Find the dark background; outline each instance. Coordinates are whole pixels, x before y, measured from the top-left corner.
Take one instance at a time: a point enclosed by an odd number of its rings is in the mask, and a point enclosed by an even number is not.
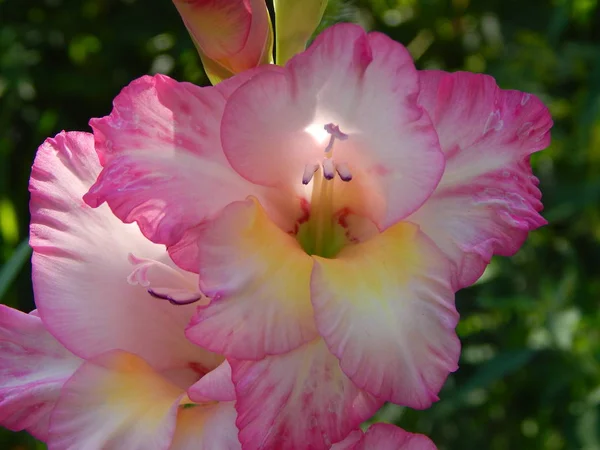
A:
[[[565,449],[600,450],[600,1],[590,0],[358,0],[351,2],[331,2],[323,24],[351,20],[386,33],[409,47],[419,67],[484,72],[494,75],[501,87],[534,92],[549,106],[555,121],[552,146],[532,159],[540,181],[549,225],[533,233],[521,251],[513,258],[496,258],[477,285],[458,293],[457,303],[462,318],[458,330],[464,347],[459,371],[451,377],[441,394],[442,401],[428,411],[410,411],[392,405],[384,407],[377,419],[394,422],[409,430],[428,433],[442,450]],[[89,130],[88,119],[109,114],[112,99],[126,83],[143,74],[161,72],[181,80],[207,85],[199,60],[176,11],[169,0],[0,0],[0,264],[0,300],[28,312],[33,309],[27,241],[28,215],[28,177],[35,150],[44,139],[62,130]],[[46,448],[25,434],[0,430],[0,450]]]

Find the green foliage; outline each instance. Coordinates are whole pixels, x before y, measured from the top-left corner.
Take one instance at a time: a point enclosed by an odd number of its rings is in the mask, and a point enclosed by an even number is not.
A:
[[[532,159],[540,181],[549,225],[533,233],[521,251],[514,258],[495,258],[483,278],[473,287],[459,292],[457,302],[462,319],[458,329],[464,347],[460,366],[440,394],[441,402],[425,412],[386,405],[376,418],[431,435],[441,449],[600,450],[600,42],[600,3],[596,0],[357,0],[346,2],[331,0],[323,22],[328,25],[337,21],[356,21],[371,29],[380,30],[408,46],[420,67],[485,72],[495,76],[501,87],[532,92],[541,97],[551,109],[555,122],[552,146]],[[2,302],[25,310],[33,309],[27,247],[22,242],[27,238],[28,208],[27,178],[37,145],[62,129],[88,130],[87,119],[108,114],[113,97],[131,80],[146,73],[163,72],[178,79],[207,84],[192,43],[170,1],[112,0],[47,0],[38,2],[0,1],[0,288]],[[0,449],[41,449],[27,435],[0,431]]]

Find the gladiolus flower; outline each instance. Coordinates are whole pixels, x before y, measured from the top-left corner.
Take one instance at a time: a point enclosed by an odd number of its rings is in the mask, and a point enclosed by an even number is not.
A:
[[[39,148],[33,168],[30,185],[31,197],[34,294],[38,310],[29,315],[0,305],[0,423],[12,430],[25,429],[54,449],[239,449],[234,402],[235,394],[229,365],[223,358],[190,343],[182,333],[194,310],[194,306],[184,306],[189,300],[197,298],[197,275],[180,270],[169,259],[164,248],[145,239],[136,226],[123,224],[105,207],[93,209],[83,203],[82,196],[95,180],[101,168],[94,150],[92,134],[60,133],[55,139],[49,139]],[[182,304],[174,308],[170,303]]]
[[[145,448],[154,442],[158,448],[190,448],[201,439],[224,443],[218,448],[269,449],[387,448],[432,449],[431,441],[385,425],[374,425],[364,436],[355,429],[386,401],[418,408],[431,406],[449,373],[456,369],[461,345],[454,331],[458,319],[453,292],[476,281],[493,254],[510,255],[517,251],[530,231],[544,224],[537,181],[530,171],[529,155],[548,146],[551,120],[546,108],[533,95],[499,89],[491,77],[464,73],[418,72],[405,48],[383,35],[344,23],[326,30],[308,50],[292,58],[285,67],[263,66],[243,72],[212,87],[201,88],[160,75],[134,80],[115,100],[111,115],[91,121],[95,139],[84,133],[63,134],[41,147],[32,174],[32,236],[35,292],[39,315],[19,316],[26,334],[4,325],[2,339],[23,352],[5,353],[4,392],[18,400],[0,407],[32,406],[26,390],[35,384],[43,387],[43,417],[50,425],[37,430],[32,422],[1,419],[12,428],[27,428],[61,447]],[[7,382],[23,353],[28,360],[22,386]],[[31,351],[32,333],[46,336],[40,355]],[[41,370],[38,359],[58,368],[56,380]]]
[[[379,32],[366,34],[360,27],[344,23],[324,31],[307,51],[292,58],[284,68],[262,66],[207,89],[158,76],[135,81],[116,98],[111,116],[91,121],[103,171],[83,199],[94,208],[106,202],[124,223],[137,222],[144,236],[165,246],[179,267],[198,274],[203,300],[186,332],[190,341],[228,358],[236,393],[237,423],[243,448],[323,448],[342,439],[385,400],[419,409],[431,406],[449,373],[457,369],[460,345],[454,330],[458,319],[453,293],[478,279],[493,254],[510,255],[518,249],[529,231],[544,224],[537,181],[530,171],[529,155],[548,146],[551,119],[545,106],[533,95],[499,89],[491,77],[465,73],[417,72],[406,49]]]
[[[264,0],[173,0],[198,50],[207,74],[214,85],[218,82],[235,74],[254,67],[272,62],[272,53],[273,35],[267,8]]]

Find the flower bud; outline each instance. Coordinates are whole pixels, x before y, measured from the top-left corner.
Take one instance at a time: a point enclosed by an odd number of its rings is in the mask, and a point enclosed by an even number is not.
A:
[[[272,62],[272,50],[273,36],[268,11],[264,0],[173,0],[194,42],[202,60],[206,73],[213,84],[248,69]]]
[[[327,0],[274,0],[276,36],[276,63],[283,66],[292,56],[305,50],[308,41],[319,25],[327,4]]]

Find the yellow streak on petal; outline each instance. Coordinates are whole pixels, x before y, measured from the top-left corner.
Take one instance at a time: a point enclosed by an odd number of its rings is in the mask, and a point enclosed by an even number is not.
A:
[[[170,409],[177,398],[183,394],[183,390],[172,384],[159,374],[141,358],[130,353],[121,352],[110,355],[102,361],[102,365],[107,369],[106,376],[102,384],[93,390],[108,409],[114,409],[121,412],[123,416],[128,417],[130,422],[142,417],[149,422],[148,426],[158,425],[165,417],[165,413]]]
[[[248,223],[242,233],[242,239],[239,243],[243,253],[253,260],[255,264],[264,264],[262,272],[267,275],[276,275],[276,277],[268,279],[255,279],[255,290],[261,290],[260,285],[264,283],[271,284],[270,292],[294,293],[291,295],[282,295],[281,302],[292,310],[301,310],[312,309],[310,302],[310,292],[309,279],[313,261],[301,248],[299,244],[294,238],[283,232],[272,222],[260,204],[255,198],[251,197],[254,206],[251,214],[248,218]]]
[[[417,408],[424,408],[431,405],[450,371],[456,370],[460,345],[454,331],[458,319],[451,282],[450,263],[432,241],[412,223],[405,222],[396,224],[365,242],[342,249],[335,259],[316,258],[312,281],[312,300],[319,330],[333,354],[339,357],[341,367],[356,385],[383,399]]]
[[[237,438],[237,430],[235,425],[236,413],[232,402],[214,402],[200,404],[187,408],[180,408],[178,412],[176,429],[170,449],[174,450],[219,449],[230,449],[239,448],[239,442]]]
[[[348,290],[346,294],[338,295],[355,305],[367,308],[376,307],[387,307],[389,298],[393,298],[399,294],[395,292],[388,292],[391,287],[406,286],[414,273],[414,269],[422,265],[422,256],[419,251],[418,242],[415,238],[419,229],[416,225],[406,222],[401,222],[389,228],[382,233],[360,244],[348,246],[342,249],[335,259],[329,259],[314,257],[322,270],[324,279],[328,280],[328,284],[339,289]],[[385,281],[389,279],[393,280],[392,284]]]
[[[214,409],[218,407],[218,402],[203,404],[199,404],[186,408],[179,408],[177,415],[177,435],[183,437],[196,434],[197,435],[202,434],[207,417],[212,413]]]

